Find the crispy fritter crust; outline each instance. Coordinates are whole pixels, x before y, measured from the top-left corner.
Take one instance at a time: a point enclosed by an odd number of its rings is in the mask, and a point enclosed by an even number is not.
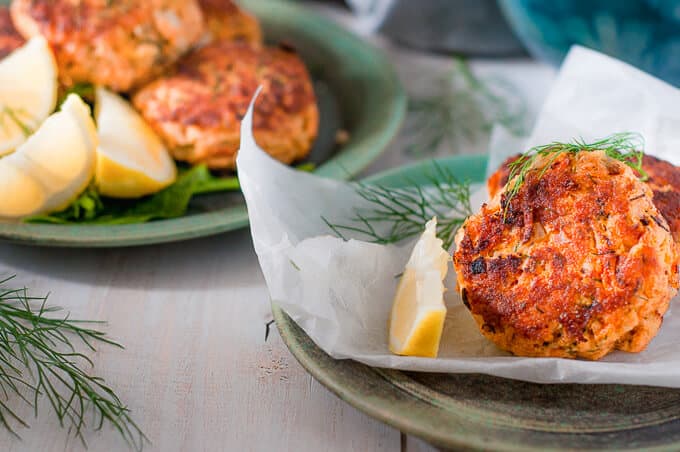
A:
[[[277,159],[285,163],[290,163],[307,155],[317,134],[318,124],[318,112],[311,79],[303,63],[296,53],[288,49],[276,48],[257,49],[244,43],[232,43],[220,41],[208,45],[193,52],[180,62],[175,74],[158,79],[133,96],[133,103],[147,121],[164,140],[176,159],[193,163],[205,163],[213,169],[233,169],[240,140],[240,123],[258,86],[262,84],[263,88],[256,102],[253,121],[254,135],[259,145]]]
[[[576,154],[563,154],[553,162],[541,178],[538,174],[547,161],[539,161],[508,206],[505,193],[496,197],[477,214],[468,219],[456,237],[457,248],[454,259],[460,291],[482,333],[500,347],[517,355],[599,359],[614,349],[635,352],[642,351],[656,334],[671,299],[677,291],[679,249],[668,230],[668,225],[653,203],[650,187],[639,180],[630,168],[600,152],[584,152]]]
[[[229,41],[244,41],[257,46],[262,45],[262,32],[258,20],[252,15],[246,12],[238,6],[231,0],[199,0],[205,19],[208,37],[208,41],[218,40]]]
[[[650,156],[645,155],[643,159],[643,169],[646,171],[649,178],[647,182],[653,192],[653,197],[654,203],[669,224],[672,233],[676,241],[680,242],[680,168],[666,161]]]
[[[670,163],[652,156],[644,155],[642,165],[649,178],[647,182],[653,192],[653,202],[668,223],[675,240],[680,242],[680,168]],[[508,158],[488,180],[487,185],[490,198],[502,191],[508,180],[510,171],[509,165],[521,156],[516,155]]]
[[[53,49],[59,68],[60,81],[66,86],[87,82],[106,86],[116,91],[124,92],[149,81],[160,74],[200,40],[204,32],[203,16],[196,0],[12,0],[11,11],[13,21],[20,33],[27,38],[40,34],[44,35]]]
[[[509,165],[521,157],[520,153],[507,158],[493,174],[489,178],[487,181],[487,188],[490,198],[494,198],[496,194],[503,190],[508,181],[510,170]]]
[[[0,58],[3,58],[23,44],[24,40],[15,28],[12,22],[9,10],[6,6],[0,6]]]

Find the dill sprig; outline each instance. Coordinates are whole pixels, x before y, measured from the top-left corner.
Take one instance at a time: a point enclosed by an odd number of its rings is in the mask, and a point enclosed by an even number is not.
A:
[[[537,170],[534,166],[537,160],[545,158],[548,160],[542,166],[538,175],[539,180],[559,156],[566,153],[575,154],[581,152],[588,152],[601,151],[611,158],[622,162],[634,169],[644,182],[649,177],[642,166],[644,151],[644,139],[639,133],[629,132],[622,132],[588,143],[581,139],[575,139],[570,142],[553,142],[549,144],[534,147],[520,156],[517,160],[509,164],[510,171],[504,201],[506,212],[511,201],[520,190],[530,172]]]
[[[83,366],[93,366],[93,362],[84,354],[76,350],[74,338],[91,351],[95,351],[94,343],[98,342],[123,347],[107,337],[104,332],[87,327],[101,322],[71,320],[67,316],[56,318],[50,316],[62,308],[46,306],[47,297],[35,297],[29,294],[27,288],[17,289],[6,288],[12,277],[0,281],[0,424],[18,438],[14,426],[29,426],[10,406],[11,398],[33,407],[35,415],[38,416],[38,402],[40,397],[47,398],[62,427],[68,428],[69,433],[86,445],[84,433],[91,426],[97,431],[107,423],[113,426],[131,447],[140,450],[148,440],[131,417],[128,409],[103,379],[88,372]]]
[[[371,242],[382,244],[396,243],[422,233],[426,222],[434,216],[438,217],[437,236],[444,241],[444,247],[448,249],[453,245],[455,233],[472,211],[470,203],[470,184],[459,180],[447,169],[433,161],[433,170],[426,175],[428,184],[424,187],[413,182],[408,187],[398,188],[361,183],[357,185],[357,194],[370,204],[370,208],[358,208],[354,210],[354,215],[350,220],[351,224],[342,225],[334,224],[322,217],[324,221],[332,231],[346,241],[346,233],[357,233],[368,237]]]
[[[526,103],[509,81],[498,77],[478,77],[472,72],[468,63],[464,58],[456,57],[450,70],[430,82],[434,87],[432,94],[413,96],[409,99],[409,115],[406,130],[409,141],[406,152],[415,156],[435,153],[441,146],[445,145],[454,150],[464,143],[473,143],[484,138],[492,129],[494,124],[500,124],[518,136],[526,133],[528,110]]]

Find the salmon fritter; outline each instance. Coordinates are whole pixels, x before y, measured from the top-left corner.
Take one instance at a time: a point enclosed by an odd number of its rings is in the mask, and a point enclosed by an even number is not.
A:
[[[203,16],[197,0],[13,0],[11,6],[12,19],[19,32],[26,38],[42,34],[53,49],[59,70],[60,82],[67,87],[80,83],[103,85],[115,91],[126,92],[153,79],[173,64],[200,40],[204,32]]]
[[[653,202],[667,221],[674,238],[677,242],[680,242],[680,168],[668,162],[646,154],[643,158],[642,167],[648,176],[647,183],[653,191]]]
[[[263,86],[255,105],[253,123],[254,137],[260,146],[280,162],[289,163],[307,156],[317,135],[319,116],[312,81],[303,62],[294,51],[286,48],[255,48],[247,44],[218,41],[196,50],[179,62],[176,73],[158,79],[134,94],[133,103],[145,119],[162,138],[175,158],[192,164],[205,163],[212,169],[234,169],[237,150],[240,145],[240,123],[258,86]]]
[[[680,168],[668,162],[649,155],[643,155],[642,168],[648,175],[647,183],[652,190],[654,203],[668,223],[675,241],[680,242]],[[502,191],[508,180],[510,172],[509,165],[520,157],[520,154],[509,157],[492,176],[487,180],[487,188],[491,199]]]
[[[207,35],[206,40],[209,42],[216,40],[229,41],[240,41],[247,42],[253,45],[260,46],[263,40],[260,24],[256,18],[242,9],[233,0],[199,0],[200,5],[205,19]]]
[[[599,151],[583,152],[538,157],[517,193],[510,197],[504,192],[495,197],[476,214],[468,218],[457,234],[454,261],[458,284],[464,302],[471,312],[483,335],[503,349],[520,356],[531,356],[599,359],[615,349],[631,352],[641,352],[657,333],[672,297],[677,293],[680,246],[672,239],[668,224],[653,203],[653,193],[648,185],[640,181],[631,168]]]
[[[6,6],[0,6],[0,59],[8,55],[19,47],[23,45],[25,41],[15,28],[12,21],[9,10]]]
[[[521,154],[517,154],[507,158],[491,176],[487,179],[487,189],[490,198],[494,198],[497,194],[503,190],[508,181],[511,170],[510,165],[521,157]]]

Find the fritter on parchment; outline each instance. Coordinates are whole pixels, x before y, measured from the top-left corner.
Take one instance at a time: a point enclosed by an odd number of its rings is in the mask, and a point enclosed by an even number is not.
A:
[[[162,73],[200,40],[204,32],[203,17],[197,0],[13,0],[11,7],[12,20],[19,31],[26,39],[40,34],[45,36],[54,51],[59,70],[60,82],[67,87],[79,83],[91,83],[106,86],[116,91],[126,92],[151,80]]]
[[[6,6],[0,6],[0,60],[19,47],[24,44],[25,41],[15,28],[12,22],[9,10]]]
[[[252,15],[248,13],[241,8],[232,0],[199,0],[206,23],[207,41],[219,40],[226,41],[243,41],[258,46],[262,45],[262,32],[258,20]]]
[[[497,194],[503,190],[508,181],[511,170],[510,165],[521,157],[520,153],[507,158],[491,176],[487,179],[487,188],[490,199],[494,198]]]
[[[629,167],[599,151],[562,154],[538,159],[515,195],[501,194],[468,219],[458,233],[454,262],[463,299],[484,335],[503,349],[518,355],[598,359],[615,349],[632,352],[642,351],[658,331],[670,301],[677,291],[679,254],[677,245],[670,234],[668,224],[653,203],[653,194],[648,184],[642,183]]]
[[[192,164],[203,163],[214,169],[233,169],[240,142],[240,123],[258,86],[263,87],[255,105],[253,120],[254,137],[260,146],[278,160],[288,164],[309,154],[318,129],[318,111],[311,79],[304,64],[295,52],[287,48],[268,48],[258,49],[248,44],[218,41],[194,51],[180,62],[175,73],[158,79],[133,95],[133,103],[146,120],[163,139],[175,158]]]
[[[653,192],[653,199],[654,203],[666,220],[676,241],[680,242],[680,168],[668,162],[651,156],[645,155],[643,158],[643,168],[646,172],[649,178],[647,182]]]
[[[652,156],[644,155],[642,165],[648,176],[647,183],[652,190],[654,203],[668,223],[672,234],[676,241],[680,241],[680,168],[670,163]],[[502,191],[508,180],[510,172],[510,164],[518,159],[521,155],[515,155],[508,158],[488,180],[487,185],[490,198]]]

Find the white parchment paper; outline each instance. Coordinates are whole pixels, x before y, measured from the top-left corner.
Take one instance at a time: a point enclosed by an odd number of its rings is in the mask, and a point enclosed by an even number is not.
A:
[[[461,373],[481,373],[541,383],[617,383],[680,387],[680,316],[673,316],[674,307],[666,314],[663,327],[645,352],[634,354],[615,352],[598,362],[550,358],[516,358],[500,350],[482,336],[454,290],[452,269],[447,280],[450,288],[446,298],[448,312],[438,359],[390,355],[387,346],[387,322],[398,280],[394,277],[402,272],[413,244],[381,246],[353,238],[347,241],[334,237],[323,219],[346,225],[355,208],[367,207],[350,184],[321,178],[294,170],[273,160],[256,145],[251,133],[251,114],[250,110],[242,123],[242,140],[237,162],[240,181],[247,203],[254,245],[273,302],[282,307],[324,351],[337,359],[350,358],[369,365],[417,371]],[[680,91],[622,63],[592,51],[576,47],[568,55],[531,136],[525,146],[578,137],[592,139],[623,131],[638,131],[645,137],[648,152],[679,164],[680,134]],[[505,156],[524,150],[522,143],[498,130],[492,141],[492,160],[499,163]],[[480,204],[485,194],[482,190],[476,194],[476,204]]]

